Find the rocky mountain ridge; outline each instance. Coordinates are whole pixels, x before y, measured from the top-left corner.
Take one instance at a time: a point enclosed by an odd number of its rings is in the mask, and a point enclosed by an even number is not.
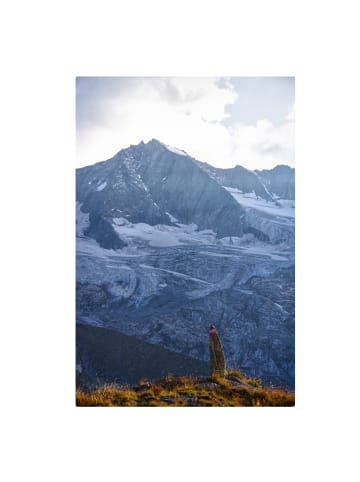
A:
[[[90,213],[90,225],[86,234],[95,239],[105,248],[120,248],[123,241],[119,241],[112,231],[113,220],[123,218],[132,223],[145,223],[151,225],[174,225],[174,221],[184,224],[196,224],[199,230],[210,229],[219,237],[253,234],[259,240],[268,240],[268,236],[245,221],[245,209],[217,182],[199,167],[193,158],[170,150],[159,141],[153,140],[146,144],[142,143],[121,151],[110,160],[77,170],[77,199],[83,213]],[[101,239],[100,231],[105,230],[106,239]]]

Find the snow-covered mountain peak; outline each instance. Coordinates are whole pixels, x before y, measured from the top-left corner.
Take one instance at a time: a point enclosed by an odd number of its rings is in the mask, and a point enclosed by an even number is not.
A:
[[[251,234],[260,241],[282,242],[293,243],[294,199],[291,192],[291,178],[286,173],[278,178],[276,171],[251,171],[239,165],[230,169],[219,169],[196,160],[184,151],[170,146],[156,139],[146,142],[141,142],[120,151],[111,159],[88,167],[79,169],[77,173],[77,197],[83,214],[88,214],[88,227],[84,231],[84,235],[91,237],[108,249],[118,249],[126,243],[114,226],[114,219],[125,218],[131,225],[130,229],[139,223],[150,226],[161,225],[173,227],[177,225],[197,225],[199,231],[210,230],[215,233],[217,239],[231,236],[240,238],[247,234]]]
[[[155,145],[161,146],[170,152],[183,156],[190,157],[184,150],[179,149],[179,148],[168,145],[154,138],[146,144],[144,145],[149,146],[157,146]]]

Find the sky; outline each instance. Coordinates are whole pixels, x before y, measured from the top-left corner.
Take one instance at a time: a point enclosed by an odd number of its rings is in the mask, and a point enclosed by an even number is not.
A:
[[[221,168],[228,168],[240,165],[250,169],[270,169],[279,164],[285,164],[294,167],[294,77],[121,77],[76,77],[76,148],[77,168],[111,158],[121,149],[155,138],[166,144],[183,150],[196,159]]]

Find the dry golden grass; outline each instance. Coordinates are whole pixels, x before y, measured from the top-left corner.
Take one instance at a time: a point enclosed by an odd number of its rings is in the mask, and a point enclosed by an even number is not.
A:
[[[249,379],[236,370],[229,370],[225,378],[217,377],[212,378],[183,376],[175,377],[170,375],[163,379],[153,382],[141,379],[135,387],[125,388],[114,385],[106,385],[90,393],[85,393],[77,390],[76,397],[76,406],[202,406],[224,406],[229,407],[234,406],[295,406],[295,393],[261,387],[261,380]]]

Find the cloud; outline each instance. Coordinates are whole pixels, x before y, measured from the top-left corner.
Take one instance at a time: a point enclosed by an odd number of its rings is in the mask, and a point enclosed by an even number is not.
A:
[[[275,125],[268,120],[264,119],[258,121],[253,125],[237,124],[232,128],[230,128],[231,138],[233,145],[233,158],[239,160],[238,164],[241,164],[251,169],[258,168],[260,169],[272,167],[278,164],[285,164],[294,165],[294,122],[285,120],[281,125]]]
[[[295,105],[293,104],[286,117],[286,120],[289,121],[295,121]]]
[[[250,168],[268,168],[279,163],[291,163],[293,144],[293,121],[285,120],[281,126],[274,126],[269,120],[261,120],[252,125],[222,123],[228,116],[226,106],[234,103],[238,97],[238,93],[228,79],[206,78],[150,78],[108,78],[103,82],[78,82],[77,123],[77,157],[80,165],[91,164],[111,157],[119,150],[130,145],[156,138],[165,143],[183,149],[195,158],[220,167],[231,167],[238,163]]]

